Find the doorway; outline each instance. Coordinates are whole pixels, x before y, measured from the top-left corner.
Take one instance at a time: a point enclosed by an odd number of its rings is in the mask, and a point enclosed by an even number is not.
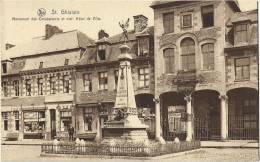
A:
[[[53,140],[56,135],[56,110],[55,109],[51,109],[50,112],[51,127],[51,140],[52,138]]]

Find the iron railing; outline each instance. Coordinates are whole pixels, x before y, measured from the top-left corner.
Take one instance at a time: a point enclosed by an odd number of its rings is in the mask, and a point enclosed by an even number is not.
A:
[[[258,140],[259,138],[259,133],[258,118],[254,116],[244,117],[239,117],[233,116],[235,117],[229,117],[228,122],[228,135],[229,139],[236,140]]]
[[[120,156],[130,156],[143,157],[147,156],[151,157],[161,155],[190,150],[197,149],[201,147],[200,141],[190,141],[188,142],[177,142],[179,143],[172,142],[168,142],[164,145],[159,145],[161,144],[150,146],[123,146],[117,145],[119,146],[111,146],[103,144],[89,144],[81,145],[73,143],[66,143],[54,145],[53,143],[46,143],[41,145],[41,152],[47,154],[66,154],[87,155],[99,155]]]

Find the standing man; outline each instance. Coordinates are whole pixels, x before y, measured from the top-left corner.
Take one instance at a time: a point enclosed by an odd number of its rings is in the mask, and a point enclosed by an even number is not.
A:
[[[69,141],[73,141],[74,127],[72,125],[71,123],[68,129],[69,137]]]

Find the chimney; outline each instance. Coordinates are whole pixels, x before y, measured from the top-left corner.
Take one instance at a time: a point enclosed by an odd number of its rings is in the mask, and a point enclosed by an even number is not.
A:
[[[138,16],[133,16],[134,18],[134,28],[136,34],[136,32],[140,32],[142,31],[147,27],[148,23],[148,18],[143,15],[136,15]]]
[[[51,37],[55,34],[61,33],[64,31],[60,29],[56,26],[54,26],[47,24],[45,27],[45,39],[49,39]]]
[[[15,46],[16,45],[14,45],[7,43],[6,46],[6,50],[7,50]]]
[[[109,37],[109,33],[108,35],[104,30],[101,29],[98,33],[98,39],[101,39],[105,37]]]

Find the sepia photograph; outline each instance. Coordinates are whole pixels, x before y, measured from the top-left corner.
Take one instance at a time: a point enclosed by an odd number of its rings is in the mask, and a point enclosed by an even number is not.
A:
[[[258,0],[252,0],[135,0],[131,1],[127,0],[84,0],[14,1],[4,0],[0,2],[1,48],[1,162],[67,161],[71,162],[90,161],[153,161],[195,162],[208,161],[242,161],[255,162],[259,161],[259,97]]]

